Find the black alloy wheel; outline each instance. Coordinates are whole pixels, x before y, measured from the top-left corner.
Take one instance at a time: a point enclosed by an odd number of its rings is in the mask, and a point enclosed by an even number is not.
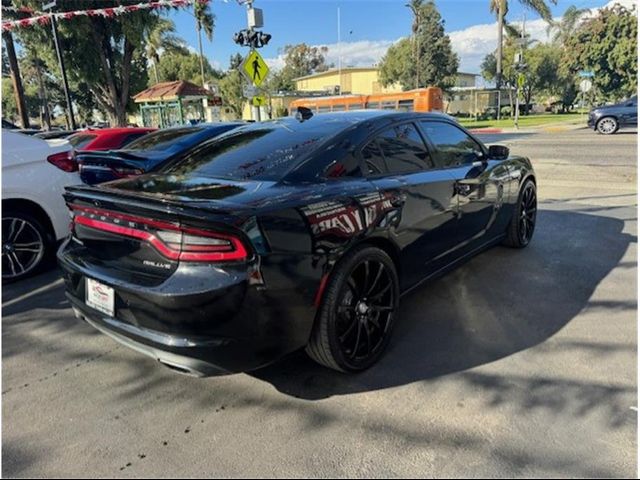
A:
[[[329,281],[307,351],[314,360],[330,368],[345,372],[355,372],[363,370],[371,366],[379,359],[388,343],[399,302],[399,292],[398,277],[393,262],[385,252],[377,248],[365,246],[357,248],[345,256],[335,269]]]
[[[46,256],[48,247],[48,237],[45,229],[40,221],[30,215],[20,212],[13,212],[9,211],[4,213],[2,220],[2,282],[12,282],[23,278],[35,272],[41,265]]]
[[[514,211],[511,221],[507,230],[507,236],[504,243],[509,246],[517,248],[522,248],[527,246],[531,240],[535,229],[537,213],[537,203],[536,184],[531,180],[527,180],[521,189],[518,200],[518,203]]]

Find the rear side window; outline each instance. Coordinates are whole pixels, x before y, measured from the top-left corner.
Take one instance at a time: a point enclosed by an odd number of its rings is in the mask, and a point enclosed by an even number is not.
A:
[[[388,128],[362,149],[362,154],[368,173],[374,175],[383,173],[392,174],[403,174],[423,171],[433,168],[434,166],[425,144],[414,124],[410,123]]]
[[[146,133],[134,133],[136,134],[131,134],[125,137],[121,144],[121,147],[128,145],[134,141],[146,135]]]
[[[92,141],[96,138],[96,135],[86,134],[79,134],[70,136],[68,139],[69,142],[75,149],[80,150],[84,148]]]
[[[449,123],[433,121],[422,121],[421,126],[423,130],[435,147],[436,151],[435,153],[439,165],[444,168],[451,168],[470,164],[477,160],[483,154],[483,150],[477,142],[461,129]]]
[[[127,145],[127,150],[164,150],[170,147],[179,141],[186,140],[189,136],[198,134],[204,128],[192,127],[186,128],[174,128],[153,132],[143,136],[133,141]]]
[[[272,126],[241,131],[221,138],[213,143],[160,170],[164,173],[172,174],[217,177],[239,180],[255,179],[260,180],[278,180],[329,136],[326,128],[305,130],[296,132],[282,126]]]

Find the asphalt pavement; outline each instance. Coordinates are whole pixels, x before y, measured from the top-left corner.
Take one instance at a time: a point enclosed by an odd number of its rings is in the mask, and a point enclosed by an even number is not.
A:
[[[497,247],[478,256],[456,270],[405,296],[390,348],[379,364],[361,375],[347,376],[321,368],[300,352],[258,372],[203,379],[184,377],[120,345],[73,318],[56,270],[2,289],[2,472],[4,477],[191,477],[195,476],[254,477],[636,477],[637,202],[637,132],[605,137],[584,129],[576,131],[482,136],[489,143],[507,143],[513,151],[531,157],[539,177],[540,212],[533,242],[525,251]]]

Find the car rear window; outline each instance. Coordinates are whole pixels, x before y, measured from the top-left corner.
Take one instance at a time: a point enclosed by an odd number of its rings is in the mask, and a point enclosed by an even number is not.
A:
[[[186,128],[173,128],[150,133],[132,142],[126,146],[126,150],[165,150],[170,147],[174,146],[177,142],[186,140],[192,135],[196,135],[201,132],[204,128],[194,127],[190,127]]]
[[[236,180],[256,179],[261,180],[279,180],[292,167],[335,132],[321,125],[317,128],[307,128],[302,131],[294,131],[283,125],[271,125],[267,127],[244,130],[226,136],[200,150],[161,169],[163,173],[179,175],[190,175],[228,178]]]
[[[89,134],[76,134],[68,138],[69,143],[76,149],[82,149],[88,145],[92,141],[97,137],[97,135]]]

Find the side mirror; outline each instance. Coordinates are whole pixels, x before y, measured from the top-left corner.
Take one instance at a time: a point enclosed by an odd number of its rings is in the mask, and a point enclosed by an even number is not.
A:
[[[504,160],[508,158],[510,154],[509,147],[502,145],[491,145],[489,148],[489,157],[498,160]]]

